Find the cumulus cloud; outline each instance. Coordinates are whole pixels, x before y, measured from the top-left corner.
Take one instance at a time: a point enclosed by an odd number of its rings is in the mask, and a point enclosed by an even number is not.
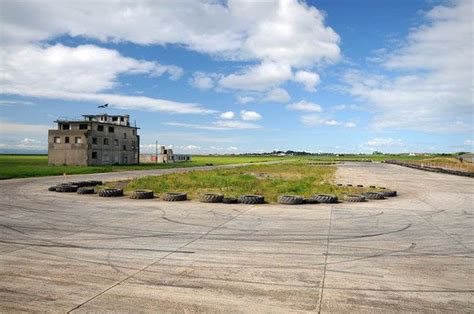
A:
[[[247,121],[256,121],[261,119],[262,117],[260,114],[254,111],[250,111],[242,110],[240,113],[242,120]]]
[[[302,111],[309,112],[321,112],[322,110],[321,106],[320,105],[302,100],[302,101],[295,103],[294,103],[287,105],[287,109],[292,110]]]
[[[190,85],[196,88],[203,90],[207,90],[213,88],[215,84],[214,79],[214,75],[205,73],[203,72],[195,72],[192,77],[189,81]]]
[[[316,85],[318,85],[320,81],[320,76],[316,73],[305,71],[298,71],[294,76],[293,80],[300,83],[304,85],[306,91],[313,92],[317,91],[316,90]]]
[[[267,94],[263,100],[269,102],[276,102],[285,103],[291,100],[291,96],[289,94],[285,89],[279,88],[275,88],[271,90],[270,90]]]
[[[372,104],[376,113],[374,126],[380,128],[408,129],[433,132],[451,132],[472,130],[473,109],[472,86],[472,72],[474,56],[472,46],[472,1],[460,0],[445,6],[436,6],[426,14],[426,23],[412,30],[401,47],[384,55],[381,61],[386,70],[394,70],[393,75],[388,76],[352,71],[346,72],[344,79],[348,86],[348,92]]]
[[[38,124],[34,124],[16,123],[5,120],[0,119],[0,135],[15,135],[19,136],[26,137],[33,135],[43,134],[46,136],[47,132],[50,127],[48,125]]]
[[[225,112],[221,113],[220,118],[223,119],[233,119],[235,116],[234,112],[230,111]]]
[[[255,101],[255,97],[249,96],[237,96],[237,99],[238,103],[243,104],[248,104],[246,103],[254,102]]]

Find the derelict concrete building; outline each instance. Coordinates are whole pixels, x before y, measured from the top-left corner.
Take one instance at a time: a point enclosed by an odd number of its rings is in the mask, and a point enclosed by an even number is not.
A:
[[[83,115],[83,120],[79,119],[59,119],[54,123],[57,123],[57,129],[48,130],[48,165],[78,165],[85,166],[102,165],[125,164],[139,164],[139,153],[140,139],[137,133],[138,128],[135,126],[131,126],[129,115],[112,115],[103,114],[99,115]]]

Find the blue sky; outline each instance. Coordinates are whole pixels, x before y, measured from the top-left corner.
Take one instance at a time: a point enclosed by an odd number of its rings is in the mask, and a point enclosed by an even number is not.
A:
[[[47,148],[47,131],[57,117],[78,117],[82,114],[101,113],[100,104],[110,103],[109,114],[130,114],[141,128],[142,151],[153,151],[155,140],[182,153],[232,153],[280,150],[302,150],[314,152],[436,152],[473,151],[473,84],[472,1],[380,0],[250,1],[76,1],[6,1],[1,2],[0,99],[0,151],[45,152]]]

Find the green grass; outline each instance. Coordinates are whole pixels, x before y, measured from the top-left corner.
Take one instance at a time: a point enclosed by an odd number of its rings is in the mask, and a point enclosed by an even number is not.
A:
[[[220,193],[226,196],[235,197],[244,194],[257,194],[265,196],[267,202],[275,202],[278,196],[284,194],[295,194],[307,197],[317,194],[334,194],[340,197],[346,194],[359,194],[369,189],[350,187],[341,187],[334,184],[336,166],[324,166],[312,165],[305,161],[296,161],[288,163],[244,166],[236,168],[205,171],[194,171],[189,173],[173,174],[158,176],[149,176],[130,181],[107,183],[111,187],[120,187],[128,191],[139,189],[149,189],[158,194],[169,192],[186,192],[191,199],[198,199],[201,194],[208,193]]]
[[[47,166],[47,155],[0,155],[0,179],[5,179],[29,177],[48,176],[67,174],[82,174],[123,171],[161,169],[165,169],[181,167],[189,167],[202,166],[208,163],[216,165],[221,165],[239,163],[249,163],[279,160],[285,159],[285,157],[265,156],[207,156],[193,156],[191,162],[160,164],[119,165],[103,166]]]
[[[350,160],[362,160],[369,159],[375,161],[379,161],[387,159],[412,160],[417,160],[427,157],[421,156],[393,155],[355,155],[333,156],[290,156],[286,157],[272,156],[193,156],[191,162],[178,163],[174,164],[150,164],[128,165],[96,166],[47,166],[47,155],[0,155],[0,179],[20,178],[27,177],[49,176],[67,174],[82,174],[108,172],[138,170],[162,169],[182,167],[187,167],[202,166],[209,163],[217,165],[248,163],[283,160],[311,160],[321,162],[326,162]]]

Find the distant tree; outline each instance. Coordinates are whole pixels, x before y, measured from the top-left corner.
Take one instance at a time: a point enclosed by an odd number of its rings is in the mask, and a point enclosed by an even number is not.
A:
[[[383,155],[383,152],[377,151],[375,151],[371,154],[376,155]]]

